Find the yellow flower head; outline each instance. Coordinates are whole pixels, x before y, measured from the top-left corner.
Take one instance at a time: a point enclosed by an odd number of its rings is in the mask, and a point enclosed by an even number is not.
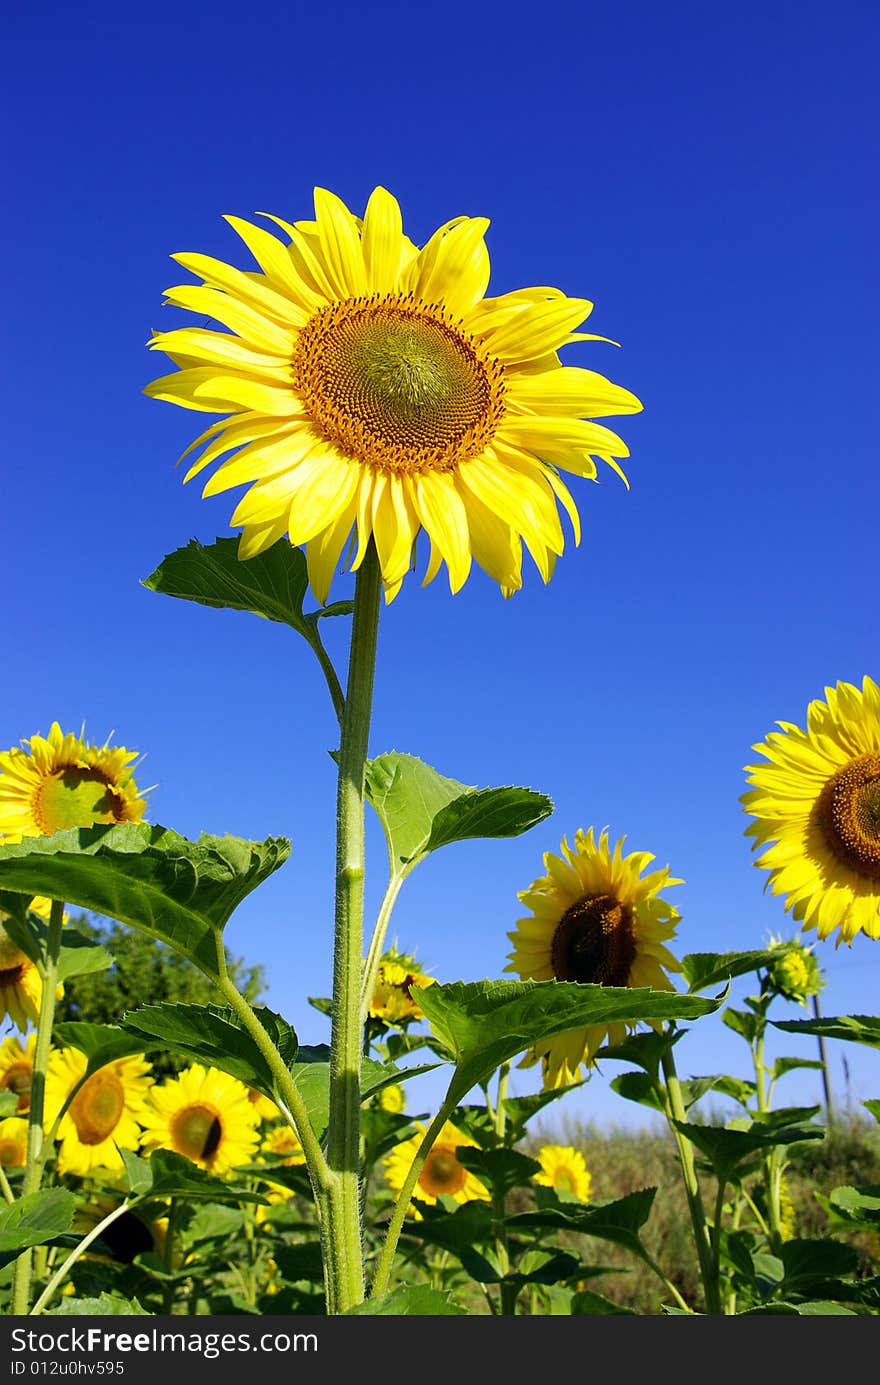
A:
[[[280,1162],[284,1165],[300,1165],[305,1163],[305,1155],[298,1137],[291,1127],[285,1124],[278,1127],[269,1132],[265,1138],[262,1147],[265,1152],[275,1156],[285,1156]]]
[[[552,980],[622,987],[650,987],[657,990],[674,990],[664,970],[681,971],[679,963],[663,944],[674,936],[679,914],[659,894],[662,889],[682,882],[671,877],[668,867],[643,876],[642,872],[654,858],[650,853],[636,852],[623,856],[623,837],[611,848],[606,830],[596,843],[592,826],[587,833],[577,831],[573,851],[562,838],[562,857],[546,852],[544,859],[546,874],[517,896],[533,913],[517,922],[516,931],[507,934],[515,946],[505,970],[517,973],[523,979]],[[582,1064],[589,1065],[606,1036],[611,1044],[623,1041],[627,1026],[614,1023],[565,1032],[541,1042],[527,1052],[522,1067],[542,1061],[545,1087],[556,1087],[575,1080]]]
[[[771,844],[755,862],[768,871],[771,892],[785,895],[785,906],[805,930],[815,928],[823,939],[839,928],[838,942],[850,943],[860,930],[872,938],[880,938],[880,687],[866,675],[861,690],[846,681],[825,689],[825,701],[814,700],[807,709],[807,730],[784,721],[755,748],[769,763],[748,767],[748,783],[755,786],[740,799],[755,820],[746,830],[756,848]]]
[[[36,1033],[31,1033],[24,1045],[14,1036],[10,1036],[0,1044],[0,1088],[14,1092],[18,1099],[16,1114],[20,1116],[29,1113]]]
[[[380,1089],[378,1096],[378,1104],[381,1109],[392,1114],[399,1114],[404,1111],[406,1100],[403,1087],[398,1084],[389,1084]]]
[[[771,947],[779,948],[779,957],[768,967],[768,982],[772,991],[783,998],[805,1004],[808,997],[818,994],[824,986],[824,978],[812,948],[798,941],[786,942],[781,939],[771,938]]]
[[[194,1064],[175,1078],[153,1088],[143,1122],[145,1129],[143,1141],[145,1149],[165,1148],[186,1156],[199,1166],[216,1175],[224,1174],[232,1168],[251,1162],[259,1141],[257,1126],[258,1117],[244,1084],[216,1068]]]
[[[14,748],[0,754],[0,840],[7,844],[69,828],[140,821],[146,805],[133,780],[132,764],[137,754],[120,747],[90,745],[72,733],[64,734],[56,721],[45,738],[36,735],[23,742],[27,749]]]
[[[226,218],[253,256],[259,269],[247,273],[202,254],[178,254],[172,258],[203,282],[167,289],[166,302],[223,325],[228,332],[189,327],[154,334],[149,346],[165,353],[180,370],[149,384],[147,394],[198,411],[230,415],[205,430],[187,451],[207,444],[185,479],[230,452],[204,488],[204,496],[248,484],[230,522],[241,529],[240,557],[250,558],[284,536],[306,546],[310,583],[318,599],[325,602],[334,569],[353,531],[358,543],[351,567],[356,570],[374,538],[388,601],[396,594],[411,562],[414,540],[423,529],[431,547],[425,582],[446,563],[452,592],[461,589],[474,558],[508,595],[520,587],[523,541],[546,582],[564,543],[557,502],[567,510],[579,542],[578,513],[557,469],[594,480],[597,456],[623,476],[616,459],[629,455],[625,443],[609,429],[588,419],[641,410],[635,396],[593,371],[562,365],[557,350],[573,341],[603,339],[573,331],[588,316],[592,303],[543,286],[485,298],[489,277],[485,218],[459,216],[441,226],[421,249],[403,234],[400,206],[384,188],[375,188],[361,220],[328,190],[314,189],[315,219],[294,224],[269,216],[286,239],[237,217]]]
[[[27,1159],[28,1122],[23,1118],[15,1116],[0,1121],[0,1166],[7,1168],[25,1167]]]
[[[480,1180],[460,1163],[456,1157],[456,1150],[464,1146],[476,1147],[475,1141],[448,1121],[441,1130],[424,1163],[413,1193],[413,1198],[433,1206],[443,1194],[460,1203],[473,1200],[490,1200],[490,1194]],[[386,1180],[393,1189],[400,1190],[405,1181],[414,1157],[422,1141],[426,1127],[416,1124],[417,1135],[395,1147],[383,1161]]]
[[[434,984],[435,979],[427,975],[415,958],[392,950],[384,954],[378,968],[376,984],[369,1010],[370,1017],[384,1020],[392,1024],[421,1018],[423,1013],[412,992]]]
[[[57,1136],[60,1141],[57,1158],[58,1172],[87,1176],[97,1169],[119,1171],[124,1168],[119,1149],[137,1150],[152,1079],[148,1062],[139,1055],[116,1060],[93,1073],[74,1096],[59,1125]],[[51,1054],[46,1079],[45,1108],[46,1126],[51,1126],[69,1095],[86,1071],[87,1061],[85,1054],[73,1049],[62,1049]]]
[[[558,1192],[570,1195],[583,1202],[590,1201],[592,1177],[586,1167],[583,1154],[571,1147],[563,1147],[555,1145],[545,1145],[540,1148],[536,1157],[541,1166],[541,1172],[534,1175],[534,1183],[552,1188]]]
[[[278,1119],[281,1114],[276,1104],[255,1088],[248,1088],[248,1097],[253,1107],[258,1121]]]
[[[35,964],[15,945],[0,921],[0,1019],[7,1016],[23,1035],[31,1023],[37,1023],[42,993],[42,983]],[[7,916],[0,913],[0,920]]]

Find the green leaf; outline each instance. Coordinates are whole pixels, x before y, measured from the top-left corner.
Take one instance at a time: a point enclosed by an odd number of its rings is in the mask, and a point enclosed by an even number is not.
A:
[[[420,1219],[409,1218],[404,1224],[404,1232],[426,1244],[433,1245],[449,1250],[459,1256],[469,1247],[491,1241],[495,1235],[495,1220],[493,1210],[487,1202],[476,1199],[459,1205],[451,1213],[441,1204],[434,1205],[420,1204]]]
[[[775,1028],[788,1032],[813,1035],[857,1042],[870,1046],[880,1048],[880,1017],[860,1015],[791,1021],[772,1021]]]
[[[675,1032],[650,1030],[645,1032],[627,1035],[623,1041],[614,1045],[606,1045],[600,1048],[596,1055],[598,1059],[610,1059],[634,1063],[648,1073],[657,1077],[662,1057],[669,1051],[683,1038],[686,1031],[680,1030]]]
[[[663,1107],[658,1097],[653,1080],[650,1075],[644,1072],[630,1071],[619,1075],[611,1080],[610,1085],[613,1090],[623,1098],[662,1112]]]
[[[15,1115],[17,1110],[19,1098],[15,1092],[7,1089],[0,1089],[0,1120]]]
[[[58,977],[61,982],[77,976],[91,974],[108,969],[113,963],[113,958],[107,950],[84,936],[73,927],[65,927],[62,932],[58,963]],[[39,965],[43,965],[46,957],[49,926],[44,919],[33,913],[26,913],[20,917],[10,917],[4,921],[4,930],[12,940],[29,959]]]
[[[163,1003],[127,1012],[122,1021],[124,1029],[137,1036],[146,1049],[167,1049],[198,1062],[215,1066],[274,1100],[277,1095],[271,1070],[255,1041],[232,1010],[224,1007]],[[288,1068],[295,1059],[298,1047],[295,1032],[280,1016],[264,1007],[258,1007],[254,1011]]]
[[[801,1120],[785,1121],[779,1118],[780,1112],[770,1112],[767,1120],[756,1119],[745,1129],[704,1125],[694,1123],[675,1121],[675,1125],[710,1161],[718,1176],[726,1181],[738,1165],[755,1153],[778,1145],[825,1138],[822,1128]]]
[[[45,1243],[69,1230],[73,1220],[75,1201],[73,1194],[65,1189],[55,1188],[46,1191],[40,1191],[27,1195],[10,1205],[0,1201],[0,1269],[14,1261],[22,1249]]]
[[[765,1022],[763,1018],[748,1011],[742,1011],[729,1007],[723,1011],[721,1018],[724,1024],[745,1039],[749,1044],[753,1043],[765,1027]]]
[[[449,1099],[455,1103],[473,1087],[485,1081],[503,1063],[541,1039],[589,1025],[698,1017],[716,1010],[720,1002],[673,992],[550,981],[484,981],[431,986],[419,992],[419,1001],[434,1034],[457,1064],[449,1090]]]
[[[150,1316],[152,1315],[135,1300],[130,1300],[115,1293],[101,1293],[98,1297],[64,1298],[59,1300],[58,1306],[49,1312],[47,1316],[113,1316],[117,1315]]]
[[[273,1258],[277,1263],[284,1283],[307,1281],[322,1285],[324,1281],[323,1259],[320,1243],[316,1240],[292,1245],[279,1243],[273,1247]]]
[[[858,1188],[846,1185],[834,1189],[827,1198],[817,1193],[813,1194],[829,1212],[840,1220],[853,1225],[876,1227],[880,1221],[880,1186],[867,1186]]]
[[[365,793],[378,815],[384,829],[393,874],[407,874],[424,856],[444,845],[469,838],[505,838],[518,836],[549,816],[554,806],[545,795],[523,788],[476,789],[442,775],[416,757],[392,751],[366,763]]]
[[[371,1299],[347,1311],[350,1315],[428,1316],[451,1315],[467,1315],[467,1310],[456,1303],[448,1293],[425,1286],[403,1286],[377,1300]]]
[[[456,1159],[477,1177],[488,1189],[499,1197],[505,1197],[513,1188],[528,1186],[535,1174],[540,1172],[541,1167],[538,1161],[510,1148],[500,1148],[485,1150],[461,1145],[456,1150]]]
[[[66,1021],[56,1025],[53,1032],[53,1038],[59,1046],[73,1048],[85,1054],[88,1060],[84,1076],[88,1077],[100,1068],[121,1058],[143,1053],[146,1046],[142,1040],[118,1026],[88,1023],[84,1021]]]
[[[874,1099],[870,1099],[864,1101],[861,1103],[878,1122],[880,1122],[880,1100]]]
[[[801,1315],[806,1316],[819,1315],[823,1316],[838,1315],[858,1316],[853,1311],[831,1301],[818,1301],[795,1303],[777,1301],[754,1308],[749,1309],[736,1316],[793,1315]]]
[[[809,1069],[820,1070],[825,1065],[819,1060],[814,1060],[795,1057],[780,1057],[775,1060],[773,1071],[774,1082],[787,1073],[799,1069]]]
[[[570,1311],[572,1315],[619,1315],[640,1316],[634,1310],[618,1305],[602,1295],[590,1290],[582,1290],[572,1296]]]
[[[692,993],[702,990],[747,973],[765,968],[778,961],[785,949],[778,947],[771,949],[724,953],[692,953],[681,958],[682,972]]]
[[[217,975],[218,935],[239,903],[288,858],[289,841],[273,837],[261,843],[204,834],[195,843],[162,826],[129,824],[69,830],[0,847],[0,885],[50,896],[141,929],[167,943],[213,977]]]
[[[304,615],[302,607],[309,588],[305,554],[286,540],[281,540],[256,557],[243,561],[238,556],[238,539],[216,538],[213,544],[204,546],[195,539],[166,556],[157,568],[142,584],[149,590],[213,607],[245,611],[291,627],[315,645],[317,621],[325,616],[348,614],[353,610],[353,602],[339,602]]]
[[[544,1250],[531,1252],[523,1258],[523,1269],[503,1274],[484,1256],[466,1247],[460,1254],[461,1265],[475,1281],[484,1284],[506,1284],[518,1290],[530,1284],[554,1284],[571,1278],[581,1271],[579,1258],[566,1252]],[[530,1262],[532,1269],[524,1267]]]
[[[726,1074],[720,1074],[695,1079],[691,1082],[709,1084],[706,1090],[713,1090],[731,1098],[746,1108],[750,1100],[755,1095],[756,1087],[754,1082],[733,1077]]]
[[[124,1165],[130,1193],[139,1196],[150,1191],[153,1184],[153,1173],[147,1159],[141,1157],[129,1150],[119,1147],[119,1153]]]
[[[643,1259],[646,1254],[638,1233],[649,1217],[657,1188],[648,1188],[636,1191],[620,1199],[602,1204],[584,1206],[567,1203],[555,1207],[549,1205],[533,1211],[516,1214],[506,1219],[511,1233],[523,1227],[539,1227],[579,1233],[609,1241],[622,1246]]]
[[[330,1052],[328,1045],[304,1046],[299,1047],[296,1060],[289,1068],[306,1107],[316,1134],[320,1137],[325,1131],[329,1122]],[[365,1057],[361,1065],[361,1100],[365,1101],[386,1086],[403,1082],[437,1066],[433,1064],[410,1068],[400,1068]]]
[[[584,1082],[578,1081],[556,1088],[552,1088],[527,1096],[505,1098],[503,1104],[507,1119],[507,1136],[511,1144],[516,1144],[525,1135],[528,1122],[547,1105],[564,1097],[567,1093],[583,1086]]]
[[[833,1288],[828,1282],[840,1276],[854,1274],[858,1267],[859,1256],[853,1247],[831,1239],[795,1239],[784,1242],[779,1253],[785,1270],[781,1290],[784,1295],[801,1294],[811,1297],[817,1296],[834,1297]]]
[[[149,1162],[153,1177],[151,1193],[157,1198],[182,1197],[220,1202],[225,1201],[242,1201],[266,1204],[264,1196],[207,1173],[184,1156],[164,1149],[157,1149],[151,1154]]]

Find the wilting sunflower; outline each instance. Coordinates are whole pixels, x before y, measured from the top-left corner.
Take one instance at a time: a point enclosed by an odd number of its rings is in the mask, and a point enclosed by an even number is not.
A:
[[[556,501],[567,510],[579,542],[578,511],[557,469],[595,480],[597,456],[616,470],[629,449],[613,431],[586,419],[640,411],[636,396],[592,371],[561,364],[557,351],[568,342],[602,339],[572,330],[590,314],[592,303],[543,286],[485,298],[489,275],[485,217],[457,217],[441,226],[420,250],[404,234],[397,200],[378,186],[359,219],[332,192],[315,189],[315,219],[290,224],[270,215],[289,241],[237,217],[226,217],[260,267],[247,273],[202,254],[178,254],[172,258],[204,282],[168,289],[167,303],[223,324],[229,332],[190,327],[154,334],[149,346],[167,354],[179,370],[149,384],[146,393],[193,410],[231,415],[209,427],[186,451],[208,444],[186,479],[229,452],[202,492],[207,496],[248,483],[230,521],[242,529],[240,557],[252,557],[288,533],[291,543],[306,544],[310,584],[319,600],[325,602],[335,566],[354,529],[358,540],[352,568],[358,568],[373,536],[389,601],[408,570],[415,538],[423,528],[431,543],[426,582],[446,563],[453,592],[463,586],[474,558],[508,594],[521,587],[522,540],[546,582],[564,542]]]
[[[27,1159],[28,1122],[23,1118],[15,1116],[0,1121],[0,1166],[7,1168],[25,1167]]]
[[[22,742],[27,749],[13,748],[0,754],[0,841],[10,845],[24,838],[49,834],[67,828],[140,821],[146,805],[134,782],[132,763],[138,755],[121,747],[91,745],[72,733],[64,734],[56,721],[45,739],[37,734]]]
[[[16,1114],[20,1116],[28,1114],[30,1107],[30,1096],[32,1081],[36,1033],[31,1033],[24,1045],[14,1036],[10,1036],[0,1044],[0,1090],[7,1090],[14,1093],[18,1100]]]
[[[449,1196],[459,1203],[474,1200],[489,1200],[490,1194],[480,1180],[456,1159],[456,1150],[464,1146],[475,1147],[475,1141],[448,1121],[443,1127],[426,1159],[413,1192],[413,1198],[431,1205],[435,1204],[441,1195]],[[394,1148],[383,1160],[386,1180],[393,1189],[401,1190],[427,1127],[416,1124],[417,1134]]]
[[[435,983],[435,979],[429,976],[412,956],[392,950],[384,954],[378,967],[376,983],[369,1011],[370,1017],[384,1020],[393,1024],[421,1018],[424,1014],[413,995],[413,991],[425,988]]]
[[[545,1145],[540,1148],[536,1157],[541,1166],[541,1172],[534,1175],[532,1180],[537,1184],[549,1187],[560,1193],[568,1194],[583,1202],[590,1201],[592,1177],[586,1166],[583,1154],[571,1147],[564,1147],[553,1145]]]
[[[137,1150],[151,1083],[150,1064],[139,1055],[116,1060],[93,1073],[74,1096],[59,1125],[57,1136],[60,1142],[57,1158],[57,1172],[87,1175],[96,1169],[119,1171],[124,1167],[118,1148]],[[51,1053],[46,1078],[45,1115],[47,1126],[51,1126],[69,1095],[87,1069],[87,1056],[75,1049],[63,1049]]]
[[[773,843],[755,862],[770,872],[769,885],[774,894],[785,894],[785,906],[805,930],[816,927],[822,939],[839,927],[838,942],[850,943],[860,930],[873,939],[880,937],[880,687],[866,675],[861,690],[846,681],[825,689],[826,700],[813,700],[807,710],[807,729],[780,721],[781,732],[770,732],[765,741],[752,747],[770,763],[747,767],[749,783],[755,786],[740,799],[755,820],[746,830],[756,848]]]
[[[574,851],[562,838],[562,857],[544,853],[545,874],[517,896],[533,913],[517,922],[516,931],[507,935],[515,945],[506,969],[525,979],[564,981],[620,987],[650,987],[656,990],[674,990],[664,970],[681,971],[679,963],[663,944],[675,935],[678,912],[659,896],[662,889],[683,882],[670,876],[668,867],[642,877],[642,871],[655,857],[640,851],[623,856],[623,837],[612,850],[605,830],[596,844],[593,828],[576,832]],[[624,1040],[626,1025],[614,1023],[568,1031],[540,1042],[525,1055],[522,1067],[542,1061],[545,1088],[565,1085],[575,1079],[582,1064],[589,1065],[606,1036],[612,1044]]]
[[[175,1078],[153,1088],[150,1094],[150,1106],[144,1117],[144,1147],[148,1150],[165,1148],[186,1156],[199,1166],[217,1175],[251,1161],[259,1141],[255,1108],[248,1098],[248,1089],[242,1082],[215,1068],[194,1064]]]

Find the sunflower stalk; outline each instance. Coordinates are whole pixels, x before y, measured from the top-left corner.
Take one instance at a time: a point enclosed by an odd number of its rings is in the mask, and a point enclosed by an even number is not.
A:
[[[664,1053],[661,1061],[665,1080],[665,1088],[658,1084],[658,1092],[671,1130],[675,1138],[693,1230],[704,1293],[706,1310],[710,1314],[721,1314],[718,1260],[714,1255],[698,1180],[692,1146],[689,1139],[674,1122],[687,1123],[687,1116],[671,1046]]]
[[[778,1253],[782,1241],[779,1196],[779,1164],[778,1153],[775,1148],[768,1151],[763,1158],[765,1193],[770,1244],[774,1253]],[[766,1013],[771,997],[765,995],[763,1007],[759,1012],[759,1025],[752,1052],[756,1084],[757,1109],[761,1115],[770,1111],[770,1093],[767,1087],[768,1070],[764,1060]]]
[[[56,1290],[66,1277],[75,1263],[102,1234],[109,1226],[145,1198],[136,1197],[132,1199],[126,1199],[91,1229],[75,1248],[70,1253],[59,1268],[53,1275],[31,1310],[31,1316],[40,1315],[51,1300]]]
[[[23,1197],[37,1192],[40,1188],[45,1160],[45,1149],[51,1147],[44,1140],[44,1114],[45,1084],[55,1015],[65,902],[52,900],[45,956],[39,967],[42,987],[31,1082],[26,1164],[21,1191]],[[25,1249],[15,1262],[11,1303],[11,1313],[18,1315],[27,1314],[30,1297],[33,1256],[32,1249]]]

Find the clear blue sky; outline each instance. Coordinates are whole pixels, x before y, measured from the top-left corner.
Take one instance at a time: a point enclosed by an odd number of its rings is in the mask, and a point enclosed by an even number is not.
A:
[[[53,721],[143,750],[153,819],[187,834],[291,835],[292,861],[241,908],[227,931],[230,948],[268,967],[271,1003],[312,1042],[326,1033],[303,997],[329,988],[334,727],[319,673],[291,633],[263,621],[160,598],[138,584],[172,548],[229,533],[230,497],[204,501],[173,467],[198,418],[141,396],[162,365],[144,349],[150,329],[173,325],[161,291],[184,277],[167,255],[195,249],[243,264],[243,250],[221,214],[309,217],[313,185],[329,186],[358,212],[377,182],[396,193],[417,242],[454,214],[488,215],[493,292],[546,283],[596,302],[591,328],[623,344],[568,347],[567,360],[606,372],[643,398],[645,413],[619,424],[632,449],[630,494],[608,471],[600,486],[573,482],[586,530],[580,550],[569,545],[547,589],[533,571],[510,603],[479,573],[452,599],[441,578],[425,592],[411,581],[382,619],[372,750],[405,749],[471,784],[525,783],[548,792],[558,805],[551,820],[516,842],[457,845],[428,863],[407,886],[396,914],[396,936],[443,980],[501,975],[518,900],[563,832],[604,824],[681,875],[679,952],[751,948],[792,925],[753,867],[738,799],[752,746],[780,719],[803,723],[807,702],[839,679],[877,678],[876,263],[876,106],[867,97],[880,26],[871,3],[685,4],[400,5],[183,4],[134,9],[105,4],[16,6],[5,22],[4,296],[7,331],[3,514],[8,583],[0,744],[10,745]],[[850,950],[822,944],[828,1014],[877,1010],[880,944],[859,936]],[[681,1066],[696,1073],[741,1066],[737,1039],[708,1019],[681,1045]],[[640,1119],[597,1078],[566,1109],[601,1119]],[[853,1100],[880,1095],[877,1055],[848,1048]],[[367,893],[381,893],[385,854],[372,833]],[[811,1077],[787,1079],[792,1101],[818,1094]],[[843,1096],[842,1045],[831,1044],[835,1080]]]

